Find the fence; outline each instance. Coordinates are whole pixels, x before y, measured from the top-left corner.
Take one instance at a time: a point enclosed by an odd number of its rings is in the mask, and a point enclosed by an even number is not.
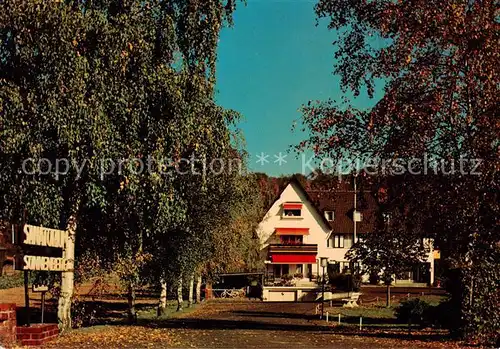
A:
[[[231,289],[212,289],[212,294],[214,298],[244,298],[246,295],[246,288],[237,289],[233,288]]]

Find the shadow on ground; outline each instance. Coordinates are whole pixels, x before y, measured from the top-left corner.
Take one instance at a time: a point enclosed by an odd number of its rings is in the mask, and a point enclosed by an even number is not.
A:
[[[209,303],[204,305],[193,313],[175,313],[175,308],[172,304],[168,317],[155,317],[155,306],[150,303],[137,304],[136,308],[138,312],[148,316],[140,316],[134,326],[162,329],[182,329],[191,334],[201,330],[213,331],[219,336],[227,336],[226,331],[258,331],[264,335],[283,333],[283,336],[298,336],[302,337],[335,335],[363,337],[371,338],[431,341],[445,341],[450,339],[444,331],[414,331],[411,335],[403,324],[398,324],[395,319],[363,317],[363,324],[367,326],[360,331],[357,326],[360,317],[348,316],[342,316],[343,326],[338,326],[334,316],[329,323],[318,319],[318,315],[314,315],[310,306],[302,304],[273,304],[256,302],[248,303],[235,303],[219,304]],[[121,325],[128,324],[127,313],[127,305],[125,301],[118,302],[111,300],[101,300],[99,301],[82,301],[78,306],[80,316],[89,317],[87,325]],[[233,335],[239,336],[238,332],[233,332]]]
[[[183,318],[172,319],[144,322],[139,322],[138,325],[160,328],[177,329],[177,328],[199,330],[250,330],[300,332],[307,332],[317,334],[340,334],[344,336],[357,336],[377,338],[404,339],[411,339],[425,341],[438,341],[450,339],[442,333],[430,332],[421,332],[409,334],[407,331],[390,329],[384,328],[386,331],[379,331],[373,327],[360,331],[357,330],[351,326],[343,326],[323,325],[314,323],[308,324],[278,323],[272,323],[264,321],[238,320],[214,319]],[[294,313],[292,319],[296,318]]]

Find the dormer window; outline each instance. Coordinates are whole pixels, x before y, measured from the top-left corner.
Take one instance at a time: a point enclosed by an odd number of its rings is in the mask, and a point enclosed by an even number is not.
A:
[[[326,211],[324,212],[325,218],[328,221],[333,221],[334,219],[334,212],[332,211]]]
[[[300,217],[301,215],[301,210],[289,209],[285,209],[284,212],[284,216],[289,217]]]
[[[296,203],[291,202],[287,203],[283,203],[283,217],[286,218],[294,218],[301,217],[302,215],[302,203]]]

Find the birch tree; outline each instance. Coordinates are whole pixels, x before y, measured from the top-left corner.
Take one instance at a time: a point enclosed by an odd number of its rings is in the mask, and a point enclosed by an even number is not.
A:
[[[230,23],[235,6],[234,1],[120,1],[106,0],[84,1],[75,0],[59,1],[17,0],[0,3],[0,69],[1,201],[1,219],[18,220],[24,208],[28,210],[31,223],[71,230],[76,242],[83,240],[80,231],[90,232],[78,222],[86,220],[83,215],[94,209],[106,211],[109,198],[117,195],[123,176],[116,168],[110,168],[111,163],[125,160],[132,164],[140,155],[177,159],[186,149],[195,145],[200,129],[210,130],[208,119],[202,119],[205,106],[212,103],[217,45],[220,28]],[[160,197],[160,205],[175,202],[169,181],[154,174],[145,178],[138,175],[135,167],[127,176],[132,185],[160,182],[165,195],[155,194],[133,207],[141,207],[156,197]],[[64,331],[71,327],[72,276],[64,273],[58,314],[60,328]],[[151,224],[147,224],[143,236],[147,237],[152,231]]]

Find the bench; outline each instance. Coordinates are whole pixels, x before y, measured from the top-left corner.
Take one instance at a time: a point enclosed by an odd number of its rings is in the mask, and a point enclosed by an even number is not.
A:
[[[357,302],[359,299],[360,293],[352,293],[350,297],[351,298],[346,298],[342,299],[343,305],[343,307],[350,307],[350,308],[359,306],[358,305]]]

